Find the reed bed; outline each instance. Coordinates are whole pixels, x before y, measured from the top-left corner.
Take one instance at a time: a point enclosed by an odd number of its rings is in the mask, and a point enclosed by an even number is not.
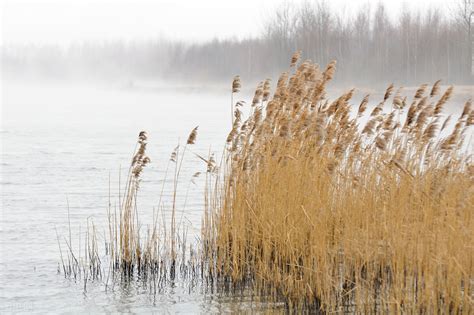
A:
[[[458,117],[445,117],[443,111],[453,93],[452,86],[441,92],[440,81],[419,86],[411,100],[404,96],[403,90],[390,85],[374,107],[368,94],[359,104],[350,104],[355,90],[348,91],[334,100],[327,99],[326,87],[335,74],[336,62],[332,62],[323,70],[310,61],[300,62],[301,51],[291,57],[290,69],[281,75],[273,92],[269,78],[258,85],[250,106],[250,114],[245,119],[242,108],[246,102],[233,102],[241,87],[240,76],[233,78],[231,93],[232,128],[227,137],[225,150],[219,164],[211,153],[208,157],[195,154],[205,165],[205,208],[199,242],[187,245],[187,231],[176,219],[181,169],[188,147],[195,144],[198,127],[192,130],[183,148],[177,146],[170,156],[163,183],[172,175],[173,192],[170,223],[164,221],[161,194],[156,213],[145,231],[138,218],[137,199],[141,173],[150,162],[146,154],[148,135],[141,131],[118,208],[107,208],[107,228],[101,247],[95,223],[88,219],[83,251],[75,252],[72,247],[71,231],[63,243],[58,235],[62,271],[67,278],[83,279],[85,290],[89,281],[105,281],[107,287],[119,281],[143,280],[152,292],[181,279],[191,280],[191,285],[200,284],[211,291],[235,294],[249,292],[270,305],[282,303],[291,311],[383,313],[390,312],[425,313],[470,313],[474,311],[474,217],[474,173],[471,138],[474,113],[469,99]]]
[[[440,82],[419,87],[412,99],[402,96],[402,90],[390,85],[375,107],[371,108],[368,94],[360,104],[351,104],[354,89],[333,100],[327,99],[326,86],[335,74],[336,62],[332,62],[323,70],[310,61],[299,62],[300,51],[292,57],[290,69],[279,77],[273,97],[269,98],[269,84],[263,81],[257,88],[249,117],[245,120],[238,104],[234,112],[233,127],[228,136],[223,173],[207,188],[207,207],[202,230],[203,245],[202,254],[210,276],[231,288],[249,287],[272,300],[284,300],[290,309],[329,312],[345,312],[470,313],[474,311],[474,217],[474,168],[470,143],[464,141],[473,134],[474,112],[469,99],[458,117],[445,117],[442,113],[453,92],[452,86],[440,92]]]

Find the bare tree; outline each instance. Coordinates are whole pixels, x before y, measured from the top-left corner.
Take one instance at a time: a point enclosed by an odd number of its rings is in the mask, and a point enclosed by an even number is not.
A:
[[[474,41],[472,35],[472,22],[474,14],[474,2],[471,0],[460,0],[458,10],[458,17],[466,32],[467,39],[466,43],[467,57],[468,71],[470,71],[470,75],[474,76],[473,58],[474,60],[473,49]]]

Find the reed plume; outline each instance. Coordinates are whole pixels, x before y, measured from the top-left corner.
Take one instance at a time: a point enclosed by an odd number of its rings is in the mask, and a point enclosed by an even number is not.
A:
[[[442,80],[437,80],[433,85],[431,92],[430,91],[430,96],[433,97],[439,94],[440,87],[441,81]]]
[[[232,93],[236,93],[240,92],[241,87],[241,83],[240,76],[238,75],[234,77],[232,84]]]
[[[191,132],[188,137],[187,141],[187,145],[188,144],[190,145],[195,144],[195,142],[197,135],[198,126],[196,126]]]
[[[301,56],[301,51],[299,51],[295,52],[292,56],[290,66],[290,67],[294,67],[300,58]]]
[[[234,98],[234,93],[236,93],[240,92],[241,87],[241,83],[240,76],[238,75],[236,75],[233,80],[232,82],[231,97],[231,123],[233,126],[234,120],[234,101],[233,96]],[[237,103],[236,106],[238,106]]]
[[[426,84],[422,84],[417,90],[414,97],[415,99],[419,99],[422,98],[426,90],[426,88],[429,86]]]

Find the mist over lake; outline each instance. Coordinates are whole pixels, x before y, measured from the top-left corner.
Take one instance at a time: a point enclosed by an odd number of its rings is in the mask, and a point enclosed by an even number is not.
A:
[[[39,3],[2,1],[5,36],[1,43],[0,182],[1,215],[0,234],[0,313],[197,313],[336,312],[343,313],[426,312],[471,313],[474,272],[472,264],[473,210],[474,86],[472,4],[462,0],[448,4],[429,0],[403,5],[388,0],[377,4],[318,1],[217,3],[100,1],[83,4],[75,0]],[[249,19],[237,15],[250,10]]]

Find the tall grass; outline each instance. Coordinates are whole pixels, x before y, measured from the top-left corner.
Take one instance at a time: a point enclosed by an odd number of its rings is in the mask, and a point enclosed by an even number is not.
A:
[[[470,138],[474,121],[474,112],[469,99],[458,117],[445,117],[442,113],[453,92],[452,86],[441,92],[440,80],[431,85],[421,85],[410,100],[404,96],[403,90],[390,85],[375,106],[370,108],[370,96],[366,95],[359,104],[350,104],[355,90],[350,90],[334,100],[328,100],[326,86],[336,73],[336,61],[331,62],[323,71],[311,61],[299,62],[301,52],[292,55],[290,69],[281,75],[272,96],[270,79],[259,83],[252,101],[249,117],[244,121],[243,101],[234,102],[234,94],[239,92],[241,85],[239,76],[234,78],[231,95],[233,115],[232,128],[227,137],[227,147],[219,164],[211,153],[208,158],[195,154],[206,163],[205,206],[200,241],[194,250],[186,242],[186,230],[176,221],[177,203],[182,165],[188,147],[196,143],[197,127],[192,130],[182,151],[178,145],[172,153],[166,169],[163,185],[171,171],[173,188],[170,224],[157,211],[145,232],[139,222],[136,202],[141,173],[150,160],[146,155],[147,134],[141,131],[118,209],[108,208],[108,234],[105,238],[108,269],[104,264],[94,223],[88,219],[83,257],[72,249],[71,232],[65,242],[68,250],[64,254],[59,241],[63,273],[67,276],[77,278],[83,276],[85,289],[88,280],[107,279],[128,281],[138,276],[153,285],[154,290],[181,275],[199,281],[212,289],[235,292],[247,289],[268,301],[284,301],[290,310],[341,312],[469,313],[473,311],[474,277],[474,174]],[[163,189],[158,204],[161,209]]]
[[[237,286],[249,286],[272,299],[287,301],[289,308],[324,311],[456,313],[473,311],[474,267],[474,185],[474,169],[470,146],[464,142],[474,122],[470,99],[452,125],[441,113],[454,91],[451,86],[440,95],[440,81],[431,88],[423,84],[410,101],[390,84],[378,105],[369,109],[369,95],[358,106],[350,104],[354,89],[331,101],[326,97],[326,86],[335,74],[336,62],[331,62],[323,72],[310,60],[297,64],[300,55],[296,52],[291,61],[291,68],[279,78],[273,97],[267,101],[261,97],[262,85],[258,87],[254,98],[250,117],[244,122],[240,110],[236,108],[222,175],[208,190],[208,200],[203,231],[205,260],[210,262],[208,270],[213,277]]]

